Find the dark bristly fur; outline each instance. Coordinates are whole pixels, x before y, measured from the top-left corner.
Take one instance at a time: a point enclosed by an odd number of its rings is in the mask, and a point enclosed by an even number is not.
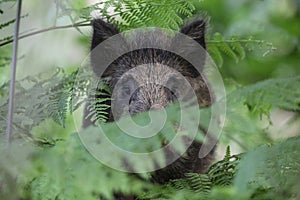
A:
[[[203,107],[211,105],[212,101],[208,87],[200,73],[188,62],[179,56],[173,53],[158,49],[149,49],[143,49],[135,50],[120,57],[111,64],[102,75],[102,77],[112,77],[109,86],[112,91],[123,74],[133,68],[140,65],[145,64],[149,67],[149,71],[153,67],[160,68],[160,64],[168,66],[174,69],[183,75],[187,79],[197,95],[199,105]],[[204,173],[210,164],[213,157],[213,150],[208,156],[203,159],[199,159],[198,154],[202,143],[194,141],[185,154],[177,160],[168,166],[152,173],[152,180],[157,183],[164,183],[172,179],[184,178],[186,173],[192,172],[199,173]],[[174,94],[170,90],[158,85],[147,84],[139,88],[131,95],[129,109],[130,114],[135,114],[149,110],[154,104],[158,104],[164,107],[174,101]],[[92,50],[99,44],[108,38],[119,33],[118,29],[115,25],[107,23],[100,19],[93,20],[93,35],[91,48]],[[206,48],[205,39],[205,22],[202,20],[196,20],[182,27],[183,28],[179,31],[193,39],[205,49]],[[177,42],[175,38],[166,37],[156,36],[155,31],[148,33],[138,34],[126,40],[126,44],[133,47],[140,43],[146,44],[155,41],[167,46]],[[92,52],[91,57],[91,63],[95,73],[97,74],[98,63],[96,54]],[[112,115],[111,109],[107,109],[108,113],[109,121],[113,121],[119,118]],[[85,127],[93,123],[89,118],[84,120]],[[203,62],[204,66],[205,59],[205,55],[201,54]],[[110,100],[104,103],[111,104]],[[157,79],[161,79],[159,73]],[[130,84],[137,84],[135,83],[128,83],[130,89]],[[162,74],[168,72],[162,71]],[[142,81],[146,82],[146,80],[137,80]],[[168,156],[168,151],[165,155]],[[101,98],[104,96],[97,96]],[[86,109],[86,116],[88,111]],[[194,52],[199,54],[199,52]]]

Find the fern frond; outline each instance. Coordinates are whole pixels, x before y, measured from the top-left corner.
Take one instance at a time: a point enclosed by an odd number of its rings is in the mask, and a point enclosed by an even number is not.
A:
[[[180,189],[180,184],[181,185],[183,185],[181,187],[187,187],[192,190],[194,191],[201,192],[209,192],[213,186],[224,186],[231,185],[235,174],[237,170],[237,166],[241,157],[241,155],[236,155],[230,156],[230,151],[228,146],[224,159],[215,163],[211,166],[206,174],[191,173],[187,174],[187,178],[186,178],[183,183],[181,179],[171,181],[171,182],[175,187]]]
[[[52,75],[51,81],[44,85],[49,88],[47,89],[49,90],[45,90],[43,100],[46,98],[48,102],[46,108],[46,114],[52,118],[55,122],[63,126],[64,128],[65,124],[65,121],[69,105],[71,104],[71,95],[74,95],[73,89],[73,85],[76,77],[77,71],[74,72],[69,75],[65,75],[63,71],[60,70],[62,69],[58,69],[56,74]],[[62,79],[60,79],[61,73],[62,75]],[[51,82],[54,80],[56,80],[56,82]]]
[[[226,153],[224,159],[225,160],[229,161],[231,156],[230,146],[227,146],[226,151]]]
[[[246,53],[245,49],[239,41],[238,43],[239,38],[236,36],[232,36],[232,38],[231,38],[233,42],[230,43],[230,45],[235,52],[237,52],[237,53],[240,58],[240,59],[244,59],[246,55]]]
[[[209,175],[207,174],[200,174],[194,173],[196,174],[190,173],[188,174],[187,175],[187,180],[191,189],[196,192],[209,193],[211,189],[213,184]]]
[[[13,36],[8,36],[3,38],[2,39],[1,37],[0,42],[7,41],[13,39]]]
[[[64,126],[68,110],[72,112],[85,101],[83,97],[87,95],[88,78],[83,76],[84,77],[77,76],[77,71],[67,75],[62,69],[58,69],[57,72],[47,79],[34,77],[28,77],[16,83],[17,86],[15,96],[15,114],[14,127],[17,132],[29,134],[28,132],[34,127],[38,125],[48,118],[52,118],[57,123]],[[0,112],[1,116],[6,116],[8,99],[8,96],[5,96],[0,107]],[[1,126],[5,127],[5,121],[1,120]],[[4,87],[9,88],[8,83]],[[42,73],[41,77],[46,76]],[[75,79],[77,79],[76,86],[75,83]]]
[[[241,38],[237,36],[233,36],[229,39],[224,39],[224,38],[221,33],[216,33],[211,37],[213,38],[208,38],[208,52],[211,54],[217,65],[221,67],[223,64],[223,55],[221,54],[224,54],[230,58],[235,60],[235,62],[239,62],[239,60],[244,59],[246,55],[246,51],[251,51],[255,48],[259,47],[259,48],[263,49],[264,53],[261,55],[263,56],[275,50],[276,48],[270,43],[260,40],[255,40],[251,37],[245,38],[247,39]]]
[[[195,10],[194,1],[190,0],[186,1],[179,0],[175,2],[172,0],[166,0],[162,2],[154,0],[152,1],[141,0],[135,1],[124,0],[118,1],[113,0],[109,0],[104,2],[98,3],[83,9],[83,12],[79,11],[72,11],[74,12],[81,13],[81,17],[86,19],[90,19],[89,13],[93,10],[99,11],[102,18],[105,18],[109,21],[114,23],[118,25],[121,30],[128,30],[134,28],[154,26],[176,30],[178,30],[180,26],[183,22],[183,18],[192,16],[193,11]],[[111,8],[114,12],[113,14],[106,11]]]
[[[225,156],[225,159],[216,163],[211,166],[208,173],[212,183],[215,185],[223,186],[227,186],[232,184],[237,165],[240,158],[239,156],[231,156],[229,157]]]
[[[220,50],[231,58],[233,58],[237,63],[239,59],[238,58],[237,54],[232,50],[228,44],[229,43],[224,42],[224,40],[223,36],[219,33],[215,33],[213,36],[213,40],[220,43],[217,43],[217,46]]]
[[[269,114],[270,109],[275,107],[287,110],[294,111],[300,111],[300,91],[298,86],[300,85],[300,76],[294,76],[296,77],[284,78],[272,79],[260,82],[253,85],[238,89],[228,95],[228,101],[230,101],[232,106],[238,104],[236,103],[244,102],[252,112],[263,114]]]
[[[212,56],[213,59],[217,66],[221,67],[222,66],[224,61],[223,58],[221,51],[220,51],[216,45],[210,45],[208,48],[209,55]]]
[[[15,21],[15,19],[11,19],[13,20],[10,20],[0,24],[0,30],[14,23]],[[28,16],[28,14],[24,15],[23,15],[19,18],[24,18]]]
[[[69,104],[69,101],[70,93],[63,90],[61,91],[57,91],[52,95],[49,98],[49,102],[47,108],[47,113],[49,113],[49,116],[57,123],[65,127],[65,121],[67,113],[67,109]]]

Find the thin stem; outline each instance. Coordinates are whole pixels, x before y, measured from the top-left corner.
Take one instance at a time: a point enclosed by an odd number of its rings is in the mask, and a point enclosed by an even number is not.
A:
[[[10,146],[12,135],[12,130],[14,101],[15,82],[16,72],[17,61],[18,45],[18,39],[20,23],[21,9],[22,4],[22,0],[18,0],[17,11],[15,26],[14,37],[12,63],[11,75],[10,82],[10,90],[9,99],[8,118],[6,134],[7,145]]]
[[[262,40],[255,40],[249,39],[251,40],[247,39],[243,39],[239,40],[223,40],[219,41],[213,40],[208,40],[207,43],[214,44],[230,43],[253,43],[264,44],[272,46],[272,43],[269,43]]]
[[[55,26],[44,29],[38,30],[39,31],[30,32],[30,33],[19,36],[18,39],[21,39],[35,35],[46,32],[53,30],[68,28],[77,27],[89,26],[91,25],[90,23],[86,24],[82,24],[87,21],[83,21],[85,22],[80,22],[75,24],[60,26]],[[14,38],[15,39],[11,39],[6,41],[2,43],[0,43],[0,46],[4,46],[11,43],[16,39]]]

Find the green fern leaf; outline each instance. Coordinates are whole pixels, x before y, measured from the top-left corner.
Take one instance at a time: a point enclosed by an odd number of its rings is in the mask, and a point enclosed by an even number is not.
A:
[[[223,38],[221,34],[219,33],[215,33],[213,37],[214,40],[220,42],[217,45],[218,48],[224,53],[231,58],[235,60],[235,62],[238,62],[239,60],[238,56],[236,54],[230,47],[227,43],[225,43]]]
[[[217,66],[222,67],[223,63],[223,57],[220,51],[216,45],[211,45],[208,47],[208,51],[210,55],[211,55],[213,59],[216,63]]]
[[[268,114],[271,108],[275,107],[287,110],[294,111],[300,111],[300,91],[297,86],[300,85],[300,76],[294,76],[296,77],[272,79],[264,81],[258,83],[244,88],[240,88],[228,95],[228,99],[232,104],[230,105],[236,105],[236,103],[244,102],[252,112],[263,114]]]
[[[234,51],[238,54],[240,55],[238,56],[242,59],[244,59],[246,55],[245,49],[240,42],[239,42],[237,37],[235,36],[234,36],[231,38],[232,42],[231,41],[230,45]]]
[[[187,180],[192,190],[196,192],[201,192],[206,193],[210,192],[212,185],[211,179],[210,179],[209,175],[205,174],[200,174],[194,173],[196,174],[190,173],[188,174],[187,175]]]

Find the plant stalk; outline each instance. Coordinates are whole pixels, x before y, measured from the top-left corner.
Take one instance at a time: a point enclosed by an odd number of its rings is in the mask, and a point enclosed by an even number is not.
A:
[[[16,70],[17,64],[18,44],[18,39],[20,25],[21,9],[22,4],[22,0],[18,0],[17,5],[17,12],[15,25],[14,36],[13,47],[12,64],[10,82],[9,100],[8,115],[8,119],[7,124],[6,135],[7,145],[10,146],[12,138],[12,125],[13,121],[14,103],[14,94],[15,88]]]

